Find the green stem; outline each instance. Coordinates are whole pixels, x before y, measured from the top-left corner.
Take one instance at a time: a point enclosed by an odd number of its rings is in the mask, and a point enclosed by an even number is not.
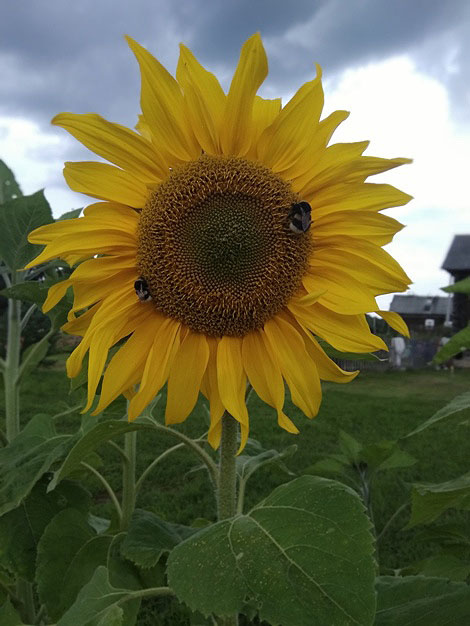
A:
[[[170,595],[175,595],[172,589],[168,587],[157,587],[155,588],[148,588],[134,591],[123,601],[125,601],[137,598],[154,597]]]
[[[84,466],[88,470],[95,475],[95,476],[102,484],[106,490],[116,510],[118,518],[121,523],[122,517],[122,512],[121,507],[114,491],[108,482],[102,474],[92,466],[82,460],[81,465]]]
[[[228,412],[225,412],[222,418],[222,431],[220,449],[218,491],[218,521],[233,517],[236,513],[236,497],[237,485],[236,462],[238,423]],[[233,615],[221,618],[221,626],[238,626],[238,614]]]
[[[220,449],[219,472],[218,507],[218,521],[235,516],[236,511],[236,460],[238,425],[237,421],[226,411],[222,418],[222,432]]]
[[[123,462],[123,474],[122,507],[121,530],[127,530],[129,526],[131,518],[135,508],[136,498],[136,453],[137,431],[124,434],[124,451],[128,460]]]
[[[6,425],[6,435],[9,442],[16,437],[20,430],[19,411],[19,395],[18,376],[20,356],[21,332],[21,322],[20,318],[21,302],[13,299],[8,299],[8,325],[6,355],[5,365],[3,373],[4,379],[5,403]]]

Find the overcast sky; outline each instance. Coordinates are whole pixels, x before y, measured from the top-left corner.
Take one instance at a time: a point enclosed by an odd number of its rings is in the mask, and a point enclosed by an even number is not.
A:
[[[3,0],[0,25],[0,156],[15,172],[25,194],[44,188],[55,215],[90,203],[89,199],[68,191],[61,174],[64,160],[90,160],[94,157],[64,131],[48,124],[58,111],[96,112],[113,121],[133,127],[137,120],[140,80],[137,64],[122,35],[127,33],[149,49],[172,73],[176,67],[179,41],[186,43],[206,67],[217,74],[224,87],[228,87],[243,42],[255,31],[260,31],[268,54],[270,73],[260,93],[266,97],[282,97],[285,103],[302,83],[314,77],[316,61],[322,66],[325,88],[325,115],[336,109],[351,110],[351,115],[334,136],[334,141],[372,140],[367,153],[387,157],[412,157],[415,163],[368,180],[390,182],[416,198],[407,206],[386,212],[408,225],[388,248],[415,282],[411,292],[424,295],[439,294],[439,287],[448,283],[448,275],[439,268],[455,233],[470,233],[470,14],[470,0],[177,0],[137,0],[133,3],[123,0]],[[387,309],[390,298],[382,299],[382,306]]]

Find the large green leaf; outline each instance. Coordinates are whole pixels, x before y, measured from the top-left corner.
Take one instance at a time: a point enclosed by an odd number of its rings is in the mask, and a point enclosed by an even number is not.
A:
[[[406,568],[406,573],[419,574],[426,576],[444,578],[454,581],[465,581],[470,573],[470,562],[462,560],[451,554],[442,553],[414,563]]]
[[[419,576],[407,577],[379,577],[377,584],[377,610],[375,626],[463,626],[470,623],[470,587],[463,583],[453,582],[440,578],[434,578]]]
[[[277,488],[271,495],[247,514],[219,522],[202,530],[174,548],[168,560],[169,584],[180,599],[193,609],[207,614],[228,615],[240,611],[246,601],[258,605],[260,617],[273,626],[311,626],[315,624],[355,625],[366,626],[372,624],[375,610],[373,546],[369,522],[360,499],[354,491],[339,483],[318,477],[304,476]]]
[[[49,287],[43,282],[34,280],[16,284],[8,288],[3,289],[0,294],[8,298],[36,304],[41,307],[47,297],[48,289]]]
[[[114,537],[109,549],[107,565],[109,583],[114,587],[132,590],[140,590],[144,585],[144,580],[146,576],[141,576],[141,572],[145,572],[149,574],[149,578],[152,579],[153,570],[140,570],[130,561],[123,556],[122,551],[122,545],[125,537],[125,533],[120,533]],[[123,625],[132,625],[135,623],[141,602],[140,596],[125,602],[122,607]],[[160,581],[157,586],[162,584]]]
[[[77,208],[79,209],[74,209],[64,213],[59,217],[58,217],[56,221],[61,221],[70,219],[74,219],[79,217],[82,210],[81,208]]]
[[[61,435],[57,434],[50,416],[41,414],[33,417],[26,426],[8,446],[0,449],[0,515],[17,507],[44,473],[49,470],[54,462],[66,453],[67,448],[72,439],[72,435]]]
[[[121,552],[125,557],[141,567],[146,568],[152,567],[157,563],[164,552],[169,552],[182,541],[195,533],[197,529],[165,521],[149,511],[135,509],[128,532],[122,544]]]
[[[435,484],[421,483],[413,485],[412,496],[412,511],[411,518],[407,527],[409,528],[419,524],[429,523],[435,520],[446,510],[450,508],[460,508],[466,510],[470,510],[470,472],[460,477],[446,482]]]
[[[433,363],[439,364],[444,362],[451,358],[463,350],[461,349],[470,348],[470,326],[467,327],[458,332],[450,338],[450,339],[436,354],[433,359]]]
[[[8,598],[5,603],[0,607],[0,624],[3,626],[24,626],[23,622],[17,612],[12,605]],[[2,163],[0,160],[0,165]]]
[[[54,489],[58,482],[75,470],[89,455],[93,451],[102,443],[125,433],[141,430],[154,429],[153,423],[149,420],[142,418],[137,422],[130,423],[124,420],[114,421],[111,420],[98,423],[85,433],[75,444],[71,449],[61,466],[54,474],[53,479],[49,488]]]
[[[39,597],[42,603],[46,605],[51,618],[56,620],[73,604],[79,591],[89,580],[98,566],[106,564],[108,551],[112,538],[105,535],[97,535],[88,522],[86,514],[70,507],[58,513],[51,521],[45,530],[39,542],[37,560],[36,579]]]
[[[21,269],[39,253],[42,247],[28,242],[27,237],[29,232],[45,224],[53,222],[53,218],[50,207],[42,191],[11,200],[0,206],[0,257],[12,272]]]
[[[440,421],[448,416],[470,409],[470,392],[466,392],[453,398],[451,402],[439,410],[427,420],[403,438],[415,435]]]
[[[9,167],[0,159],[0,205],[23,195],[13,173]]]
[[[126,589],[118,589],[112,586],[109,580],[107,567],[99,566],[89,582],[81,589],[74,604],[60,619],[55,626],[95,626],[108,624],[107,619],[112,618],[110,624],[118,626],[127,626],[123,620],[123,612],[120,608],[121,604],[132,597],[132,590]]]
[[[461,293],[470,294],[470,277],[466,278],[446,287],[440,288],[444,291],[450,293]]]
[[[23,578],[32,581],[34,577],[37,550],[37,546],[44,530],[54,516],[65,508],[72,507],[85,513],[88,509],[90,502],[90,494],[78,484],[67,481],[63,481],[53,493],[46,493],[48,479],[46,475],[41,481],[37,483],[25,501],[17,508],[7,513],[0,518],[0,563],[8,570]]]
[[[21,365],[26,364],[21,370],[21,376],[26,377],[40,364],[47,355],[50,345],[49,341],[42,339],[37,342],[28,346],[22,355],[21,361]]]

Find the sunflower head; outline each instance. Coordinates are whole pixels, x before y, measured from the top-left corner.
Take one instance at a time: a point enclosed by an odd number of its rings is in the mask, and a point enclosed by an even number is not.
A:
[[[215,76],[202,67],[188,49],[182,46],[175,79],[150,53],[128,37],[142,73],[141,113],[136,132],[92,114],[61,113],[52,120],[113,165],[95,162],[67,163],[63,172],[70,188],[101,200],[86,208],[83,217],[42,227],[30,234],[30,241],[47,245],[31,265],[61,257],[75,268],[69,279],[51,288],[44,309],[52,308],[71,285],[74,291],[74,305],[64,329],[83,338],[67,362],[68,375],[78,375],[85,355],[89,354],[87,411],[92,405],[99,380],[104,377],[96,411],[101,411],[123,392],[130,399],[129,418],[137,418],[163,385],[168,382],[166,422],[182,422],[194,408],[200,390],[210,402],[211,422],[209,442],[219,445],[222,412],[227,411],[240,422],[243,448],[250,428],[244,397],[247,380],[276,414],[280,426],[292,433],[298,429],[283,411],[285,382],[290,389],[292,401],[309,417],[316,416],[321,400],[320,379],[347,382],[358,372],[344,372],[328,358],[317,340],[321,338],[338,350],[366,352],[387,347],[370,332],[364,313],[376,311],[401,333],[407,330],[398,315],[377,310],[376,295],[407,289],[409,280],[400,267],[382,248],[402,226],[379,211],[408,202],[409,196],[388,185],[366,183],[367,177],[408,162],[407,158],[385,159],[363,155],[367,142],[329,145],[332,132],[348,115],[340,110],[321,120],[323,97],[320,69],[314,79],[304,84],[284,107],[279,100],[265,100],[256,94],[267,73],[266,57],[259,34],[245,42],[228,93],[223,91]],[[107,363],[108,350],[117,343],[121,347]]]

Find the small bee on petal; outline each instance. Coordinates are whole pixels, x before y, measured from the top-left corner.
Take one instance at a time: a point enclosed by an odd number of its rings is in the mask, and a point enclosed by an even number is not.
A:
[[[294,203],[291,207],[289,215],[289,229],[296,234],[301,234],[306,232],[311,227],[311,208],[308,202],[303,201],[298,203]]]
[[[140,277],[139,279],[135,281],[134,286],[135,291],[140,301],[149,301],[153,299],[149,291],[147,283],[144,278]]]

